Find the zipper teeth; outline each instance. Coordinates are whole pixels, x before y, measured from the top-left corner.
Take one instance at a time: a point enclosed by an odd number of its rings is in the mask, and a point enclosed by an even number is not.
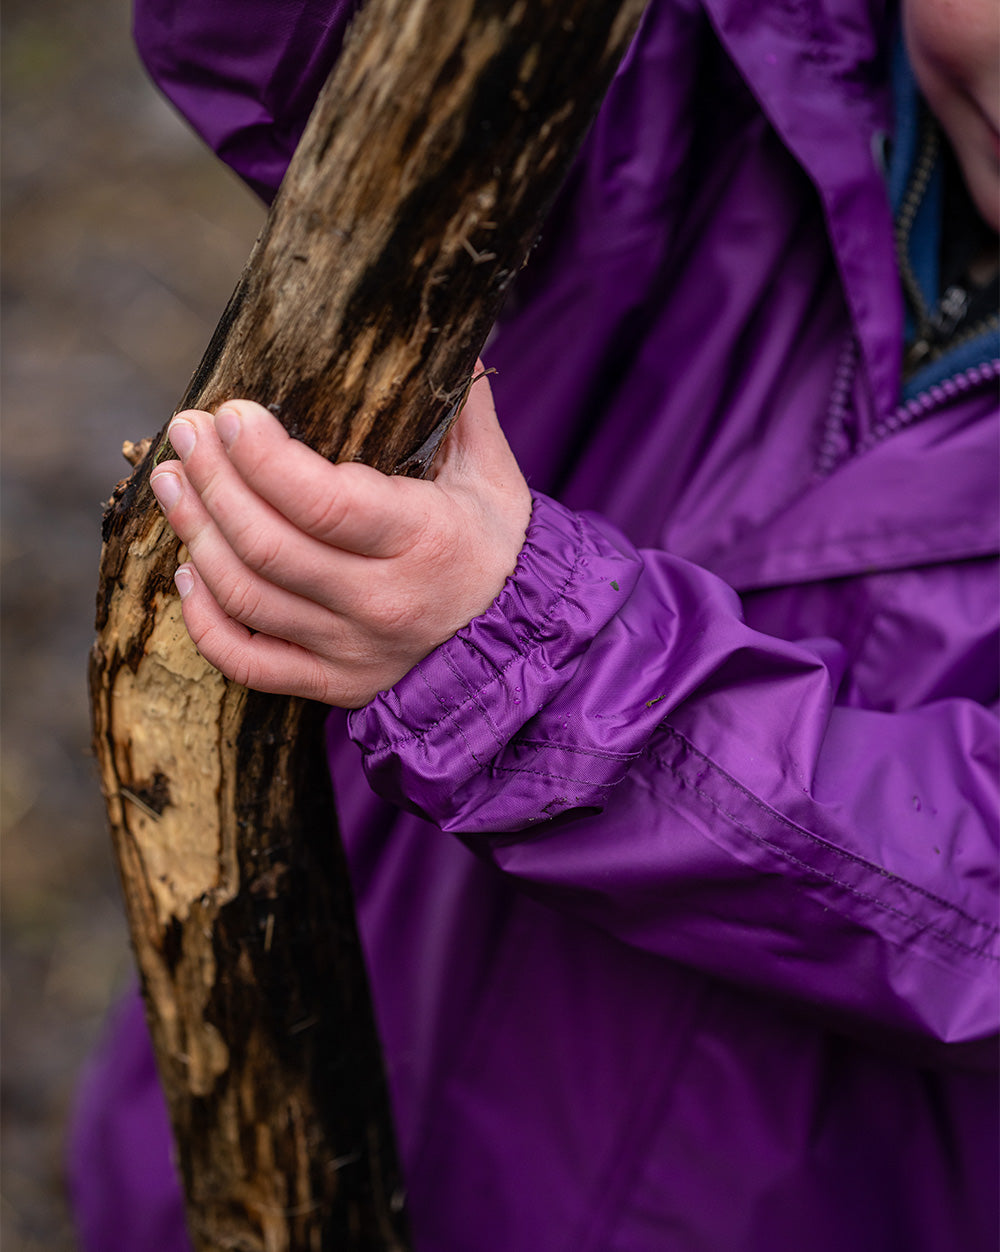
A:
[[[901,283],[918,316],[918,339],[932,328],[932,316],[909,258],[909,240],[917,213],[925,195],[940,149],[940,130],[929,115],[924,121],[921,137],[921,149],[895,223],[894,232]],[[926,415],[935,407],[986,382],[1000,378],[1000,359],[993,359],[932,384],[907,401],[902,402],[853,449],[854,455],[864,452],[905,426]],[[857,342],[850,335],[840,352],[815,470],[819,477],[826,477],[848,453],[845,423],[859,357]],[[931,354],[925,365],[991,330],[1000,329],[1000,315],[991,314],[961,332]]]
[[[858,363],[858,343],[853,334],[848,335],[842,346],[838,357],[826,416],[815,463],[815,473],[820,477],[826,477],[848,452],[846,426],[851,396]]]
[[[1000,330],[1000,314],[989,314],[973,326],[968,328],[959,334],[948,340],[947,345],[937,354],[942,356],[945,350],[950,352],[954,348],[960,347],[971,340],[991,330]]]
[[[1000,328],[1000,321],[996,315],[989,315],[942,344],[935,345],[929,340],[933,329],[932,311],[926,301],[909,258],[909,241],[916,215],[922,202],[940,150],[940,130],[931,118],[924,121],[920,154],[899,212],[895,227],[895,237],[900,275],[905,291],[916,311],[918,320],[915,341],[922,339],[927,343],[928,355],[920,364],[920,369],[932,364],[948,352],[989,331]]]
[[[857,446],[856,453],[864,452],[904,427],[925,416],[933,409],[956,396],[970,391],[990,381],[1000,378],[1000,359],[996,358],[980,365],[974,366],[932,385],[906,401],[899,404],[892,414],[874,428],[866,439]]]
[[[909,239],[917,212],[924,197],[940,149],[940,139],[937,127],[929,120],[924,123],[921,152],[910,183],[901,206],[895,229],[898,261],[902,283],[916,310],[921,328],[930,321],[930,312],[909,259]]]
[[[1000,316],[991,313],[960,333],[949,338],[946,342],[929,348],[928,355],[920,363],[919,368],[911,372],[911,377],[929,365],[933,364],[946,354],[991,330],[1000,330]]]

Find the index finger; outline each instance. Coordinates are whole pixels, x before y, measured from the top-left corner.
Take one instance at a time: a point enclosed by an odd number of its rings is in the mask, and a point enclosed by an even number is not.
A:
[[[393,558],[407,549],[424,526],[426,515],[421,493],[412,488],[431,485],[389,476],[354,461],[335,465],[289,434],[271,413],[254,402],[238,400],[225,403],[215,415],[215,428],[230,464],[245,484],[293,525],[316,540],[345,551],[374,558]]]

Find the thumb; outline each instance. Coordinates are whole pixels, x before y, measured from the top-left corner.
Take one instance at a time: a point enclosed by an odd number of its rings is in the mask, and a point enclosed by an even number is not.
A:
[[[463,407],[442,444],[433,478],[440,486],[461,485],[469,479],[484,479],[496,486],[523,484],[523,477],[498,420],[488,376],[482,369],[482,363],[477,361],[477,370],[481,374],[472,385]]]

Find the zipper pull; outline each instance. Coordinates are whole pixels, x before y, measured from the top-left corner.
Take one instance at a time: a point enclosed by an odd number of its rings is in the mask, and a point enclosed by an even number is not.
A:
[[[965,316],[970,302],[970,294],[963,288],[954,283],[947,288],[931,320],[931,325],[938,338],[943,340],[950,336]]]
[[[945,348],[951,336],[964,319],[968,311],[971,299],[969,293],[959,285],[953,284],[947,288],[936,309],[919,328],[919,336],[906,350],[903,363],[904,377],[910,377],[934,352]]]

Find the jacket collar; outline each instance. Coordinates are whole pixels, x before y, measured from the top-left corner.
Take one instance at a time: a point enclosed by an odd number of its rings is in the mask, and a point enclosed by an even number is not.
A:
[[[862,366],[876,418],[892,411],[899,396],[903,306],[895,260],[892,214],[881,162],[885,139],[893,124],[889,64],[896,18],[880,0],[794,0],[770,4],[744,0],[704,0],[719,37],[775,129],[814,183],[821,199],[837,265],[858,338]]]
[[[893,214],[884,160],[886,140],[896,126],[890,61],[898,41],[895,7],[864,0],[703,0],[719,36],[773,126],[817,187],[860,349],[861,366],[871,399],[869,422],[857,432],[863,451],[840,465],[836,472],[812,484],[770,523],[720,550],[698,557],[740,590],[995,554],[998,538],[991,520],[997,511],[997,424],[990,419],[996,401],[984,391],[940,412],[933,423],[916,422],[882,439],[879,430],[895,421],[901,388],[904,304],[896,260]],[[904,115],[896,142],[916,144]]]

